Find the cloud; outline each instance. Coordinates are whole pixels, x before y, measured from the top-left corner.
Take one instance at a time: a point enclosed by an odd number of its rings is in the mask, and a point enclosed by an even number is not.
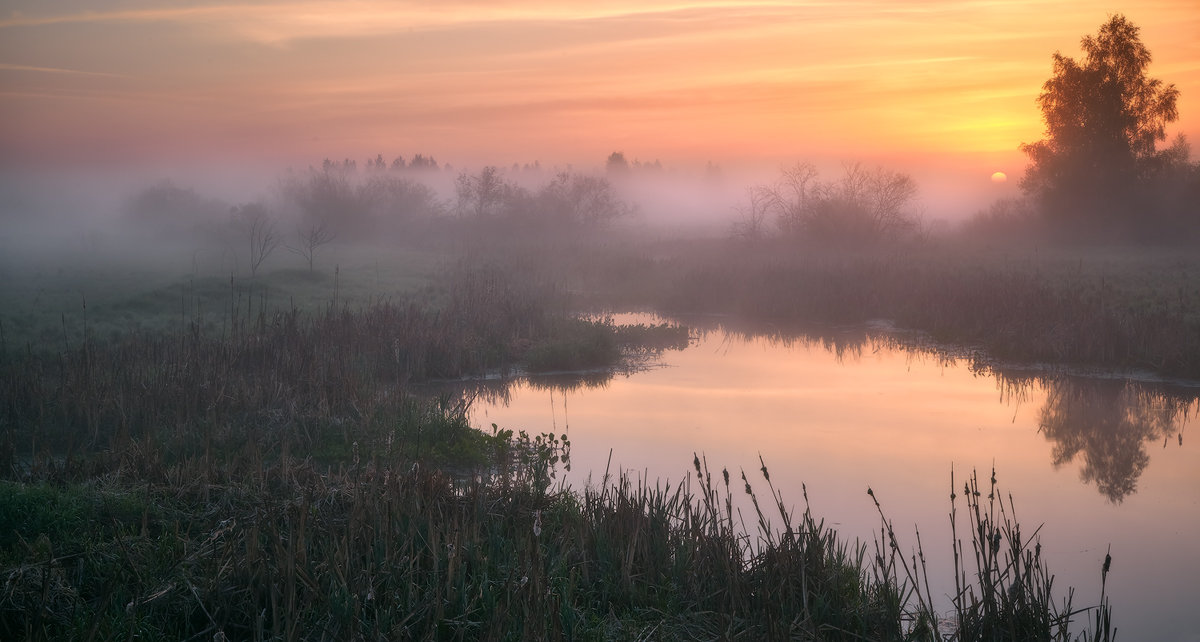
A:
[[[51,14],[14,13],[0,22],[0,29],[82,23],[174,23],[210,27],[260,43],[281,44],[297,39],[366,37],[418,29],[444,28],[455,25],[500,22],[541,22],[627,19],[640,17],[683,18],[698,10],[716,10],[726,14],[754,14],[796,7],[796,3],[758,3],[751,5],[723,2],[664,3],[656,5],[635,2],[571,4],[564,2],[528,3],[479,2],[403,3],[358,0],[347,2],[283,2],[257,5],[229,4],[108,10],[88,10]],[[807,7],[829,6],[834,3],[812,2],[799,5]]]
[[[110,77],[123,77],[122,74],[99,72],[60,68],[35,66],[4,63],[0,63],[0,71],[12,71],[57,74]]]

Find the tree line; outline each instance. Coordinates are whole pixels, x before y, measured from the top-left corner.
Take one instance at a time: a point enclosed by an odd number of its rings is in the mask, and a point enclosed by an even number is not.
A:
[[[319,167],[287,171],[272,185],[271,196],[233,205],[164,179],[137,192],[127,201],[125,217],[139,231],[161,241],[191,242],[230,248],[253,276],[276,250],[283,248],[299,256],[309,271],[315,270],[320,249],[334,242],[358,243],[383,240],[420,242],[431,236],[447,235],[543,232],[559,233],[605,226],[635,210],[605,176],[567,170],[555,172],[536,187],[528,187],[515,180],[512,173],[492,165],[476,171],[460,171],[448,190],[431,171],[444,176],[451,168],[419,153],[406,162],[400,156],[389,163],[380,155],[367,161],[363,172],[353,160],[323,161]],[[539,164],[533,173],[543,176]]]
[[[1088,242],[1162,242],[1200,237],[1200,164],[1190,160],[1190,146],[1182,135],[1165,147],[1167,127],[1178,119],[1179,89],[1147,74],[1153,56],[1141,41],[1139,29],[1122,15],[1113,15],[1094,34],[1083,37],[1081,59],[1053,53],[1052,73],[1037,99],[1046,127],[1043,139],[1019,146],[1030,160],[1021,184],[1023,198],[998,201],[966,223],[966,231],[992,238],[1008,235]],[[198,233],[227,241],[231,234],[249,246],[253,272],[280,243],[301,257],[311,270],[317,249],[337,239],[354,241],[408,233],[414,221],[450,220],[500,233],[604,226],[636,210],[619,189],[632,173],[662,173],[662,163],[630,162],[620,150],[605,159],[604,175],[560,170],[533,188],[517,172],[544,175],[539,163],[505,169],[489,165],[477,171],[460,171],[444,196],[428,184],[431,177],[455,171],[427,155],[368,158],[361,173],[355,160],[324,160],[319,167],[289,172],[277,182],[275,199],[229,207],[169,183],[154,184],[131,200],[130,217],[146,228],[167,234]],[[746,242],[772,237],[798,242],[859,246],[899,242],[921,237],[924,231],[917,207],[918,185],[908,173],[847,162],[838,176],[826,179],[812,164],[800,163],[782,170],[776,181],[749,187],[736,209],[731,235]],[[291,236],[278,231],[279,220],[287,220],[296,228]],[[710,163],[705,175],[719,175],[719,168]]]

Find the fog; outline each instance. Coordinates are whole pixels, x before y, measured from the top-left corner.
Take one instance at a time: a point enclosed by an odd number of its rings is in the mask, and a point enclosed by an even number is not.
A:
[[[132,260],[140,253],[150,255],[181,251],[228,243],[198,229],[226,227],[231,209],[249,203],[262,203],[281,232],[288,236],[314,214],[301,212],[287,194],[288,181],[320,171],[326,158],[276,166],[240,162],[161,166],[136,166],[9,169],[0,175],[0,216],[4,217],[0,240],[7,261],[55,261],[57,256],[74,257],[80,252]],[[563,173],[607,180],[616,198],[629,207],[607,225],[616,228],[644,228],[659,236],[726,238],[747,204],[749,190],[775,182],[788,164],[750,163],[673,165],[634,159],[632,169],[616,176],[600,162],[586,166],[535,160],[494,165],[503,181],[535,195]],[[1006,184],[997,185],[986,176],[962,176],[938,167],[890,165],[887,169],[910,173],[919,188],[909,209],[928,226],[947,230],[1001,198],[1019,195],[1015,171]],[[460,216],[456,182],[462,175],[474,175],[489,165],[461,165],[440,161],[437,170],[378,171],[366,168],[374,160],[366,155],[344,174],[349,182],[358,188],[375,176],[392,176],[427,187],[433,195],[427,212],[392,211],[373,215],[370,225],[389,228],[387,217],[403,218],[423,215],[446,222]],[[171,211],[143,212],[140,222],[132,213],[138,198],[156,186],[170,186],[211,204],[205,213]],[[388,237],[361,228],[350,233],[339,231],[342,244],[374,243]],[[850,159],[818,159],[813,163],[824,175],[835,176]],[[345,213],[332,210],[321,214],[336,226]],[[284,266],[288,257],[282,252],[270,262]],[[182,226],[171,223],[186,218]]]

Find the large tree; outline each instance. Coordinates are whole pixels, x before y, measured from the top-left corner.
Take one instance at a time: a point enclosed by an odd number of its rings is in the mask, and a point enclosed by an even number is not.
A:
[[[1146,75],[1152,56],[1139,37],[1139,28],[1118,13],[1101,26],[1096,36],[1086,35],[1080,43],[1085,56],[1079,61],[1056,52],[1053,57],[1053,73],[1038,98],[1046,125],[1046,138],[1035,143],[1020,146],[1032,161],[1021,186],[1038,201],[1045,215],[1075,228],[1075,223],[1086,222],[1099,230],[1114,231],[1143,223],[1136,218],[1146,209],[1138,206],[1146,180],[1159,163],[1156,143],[1164,139],[1166,126],[1178,118],[1176,103],[1179,93],[1175,86]]]

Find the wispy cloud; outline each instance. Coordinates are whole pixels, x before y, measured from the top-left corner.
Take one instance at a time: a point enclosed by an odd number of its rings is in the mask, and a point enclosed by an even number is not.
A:
[[[87,71],[83,70],[48,67],[4,63],[0,63],[0,71],[11,71],[56,74],[88,76],[107,77],[114,77],[112,78],[124,77],[123,74],[104,72]]]
[[[360,0],[344,2],[282,2],[263,5],[222,4],[182,7],[82,11],[66,13],[27,15],[19,12],[0,20],[0,29],[79,23],[145,23],[164,22],[217,26],[258,41],[279,43],[302,38],[370,36],[407,30],[441,27],[457,24],[520,21],[574,21],[654,16],[683,15],[696,10],[719,10],[738,13],[753,13],[784,8],[832,6],[837,3],[821,2],[762,2],[749,5],[729,2],[645,3],[586,3],[579,6],[564,2],[531,3],[478,2],[402,3]]]
[[[842,0],[737,2],[733,0],[620,0],[600,2],[488,0],[388,1],[269,0],[246,5],[227,0],[123,0],[119,2],[18,0],[24,13],[0,10],[0,65],[10,133],[36,126],[67,143],[85,130],[119,145],[153,127],[185,137],[199,131],[250,130],[261,124],[263,147],[293,145],[319,131],[323,140],[392,137],[426,140],[426,149],[454,147],[489,154],[482,140],[496,148],[521,147],[533,135],[572,154],[595,155],[586,146],[605,146],[621,135],[667,154],[669,147],[694,149],[708,139],[764,153],[807,145],[963,149],[1010,149],[1041,131],[1035,97],[1050,70],[1050,56],[1057,48],[1070,55],[1110,11],[1098,0],[1064,0],[1049,10],[1036,0]],[[1162,0],[1129,9],[1155,55],[1155,72],[1190,95],[1196,91],[1195,0]],[[1184,123],[1196,123],[1195,109],[1184,114]]]

